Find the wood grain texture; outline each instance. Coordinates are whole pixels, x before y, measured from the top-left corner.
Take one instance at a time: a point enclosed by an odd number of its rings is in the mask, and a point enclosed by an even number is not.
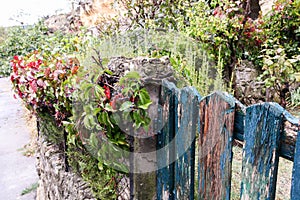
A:
[[[230,199],[231,170],[233,130],[234,126],[235,102],[233,98],[221,93],[215,93],[201,100],[200,105],[200,132],[198,141],[199,149],[198,179],[199,181],[198,192],[198,199]]]
[[[299,122],[299,118],[292,116],[289,112],[285,110],[281,107],[277,108],[280,109],[283,113],[284,122],[282,131],[281,136],[279,154],[280,156],[289,160],[293,161],[294,157],[295,147],[296,141]],[[240,141],[244,141],[244,124],[246,112],[247,107],[242,104],[238,101],[236,100],[235,122],[234,133],[234,138]]]
[[[197,121],[198,117],[199,103],[200,97],[197,91],[190,87],[188,87],[180,90],[177,112],[175,114],[176,123],[175,126],[175,159],[176,157],[175,166],[175,199],[194,199],[194,189],[195,167],[195,141]]]
[[[175,150],[175,145],[169,145],[170,142],[173,141],[175,134],[175,114],[177,111],[178,99],[176,94],[180,92],[173,83],[168,82],[164,81],[162,85],[160,99],[159,103],[161,106],[158,111],[159,113],[159,118],[158,120],[159,126],[163,128],[158,132],[157,139],[157,162],[158,166],[157,175],[157,199],[159,200],[163,199],[166,200],[170,199],[170,200],[174,199],[175,195],[174,186],[174,162],[171,162],[176,159],[174,154]]]
[[[164,199],[168,200],[183,199],[230,199],[232,144],[233,138],[244,142],[243,163],[241,189],[241,199],[274,199],[275,197],[278,162],[279,156],[292,160],[295,158],[291,195],[292,199],[300,199],[297,194],[300,189],[300,168],[300,141],[296,142],[296,138],[299,132],[299,119],[293,116],[276,103],[264,103],[247,107],[232,97],[224,93],[216,92],[200,100],[200,95],[191,87],[179,89],[172,83],[164,80],[161,92],[160,104],[162,108],[158,110],[158,126],[164,127],[157,134],[157,162],[158,166],[157,177],[157,199]],[[194,163],[197,157],[198,181],[195,181]],[[197,136],[198,158],[196,155],[193,140]],[[199,183],[195,187],[195,182]],[[196,193],[193,188],[197,188]]]
[[[277,175],[279,155],[279,143],[283,120],[283,109],[278,104],[268,103],[259,104],[247,107],[246,111],[244,133],[244,138],[245,142],[243,156],[242,178],[241,189],[241,199],[274,199],[275,197]]]
[[[295,152],[295,156],[293,168],[292,180],[291,195],[291,200],[299,200],[300,198],[300,162],[300,128],[298,125],[298,133],[296,145]]]

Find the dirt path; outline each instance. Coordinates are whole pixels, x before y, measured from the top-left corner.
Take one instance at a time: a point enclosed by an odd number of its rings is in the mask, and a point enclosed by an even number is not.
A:
[[[35,192],[33,191],[25,195],[21,195],[24,189],[32,187],[38,180],[37,174],[35,168],[35,156],[27,157],[23,155],[24,151],[22,150],[30,141],[31,130],[27,127],[25,118],[24,109],[21,104],[20,100],[14,100],[9,79],[5,78],[0,78],[0,199],[7,200],[31,200],[35,199]]]

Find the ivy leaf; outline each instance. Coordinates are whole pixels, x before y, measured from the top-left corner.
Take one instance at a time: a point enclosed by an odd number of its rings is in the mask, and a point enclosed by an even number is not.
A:
[[[145,88],[144,88],[140,90],[139,97],[139,103],[138,108],[146,110],[152,103],[151,98],[150,100],[150,96],[149,94]]]

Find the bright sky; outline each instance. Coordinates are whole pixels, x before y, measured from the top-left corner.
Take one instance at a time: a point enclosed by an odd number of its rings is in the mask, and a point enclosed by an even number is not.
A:
[[[69,0],[0,0],[0,26],[7,26],[20,25],[21,20],[26,24],[32,24],[38,21],[39,17],[56,14],[56,12],[61,13],[65,13],[71,9],[70,2]]]

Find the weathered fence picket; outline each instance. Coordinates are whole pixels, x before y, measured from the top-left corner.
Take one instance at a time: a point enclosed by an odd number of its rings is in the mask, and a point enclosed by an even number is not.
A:
[[[164,127],[157,134],[157,193],[156,199],[230,199],[231,185],[232,141],[236,139],[244,142],[243,155],[241,190],[241,199],[275,199],[277,172],[279,156],[292,160],[294,164],[291,194],[291,200],[300,199],[299,193],[300,189],[300,141],[295,138],[299,131],[299,120],[291,115],[276,103],[264,103],[246,107],[231,96],[221,92],[217,92],[201,99],[199,94],[191,87],[180,89],[176,88],[174,84],[163,80],[160,97],[160,107],[158,111],[158,126]]]
[[[244,134],[244,138],[245,142],[243,156],[243,169],[242,173],[241,196],[242,199],[274,199],[275,197],[277,174],[279,155],[279,142],[283,118],[282,111],[277,104],[263,103],[265,104],[256,105],[248,107],[246,111]]]
[[[300,164],[300,130],[298,130],[298,134],[297,139],[295,150],[295,154],[293,170],[292,180],[291,195],[291,199],[300,199]]]
[[[200,199],[230,199],[231,170],[232,150],[234,119],[234,109],[235,103],[231,99],[220,93],[215,93],[201,100],[200,105],[200,128],[198,145],[199,150],[198,157],[199,155],[198,171],[199,185],[198,194]]]
[[[199,100],[198,102],[199,94],[190,87],[181,90],[179,99],[177,113],[175,113],[175,159],[176,157],[174,173],[175,171],[175,195],[176,199],[185,199],[192,198],[194,194],[194,189],[195,167],[194,163],[195,155],[195,142],[197,121],[198,109]]]
[[[159,125],[157,126],[164,127],[158,132],[157,141],[157,163],[158,167],[157,174],[157,199],[174,199],[174,167],[175,155],[174,157],[175,148],[174,144],[172,145],[173,140],[175,135],[175,114],[177,110],[178,101],[176,93],[178,93],[178,90],[173,83],[166,83],[166,85],[161,89],[160,106],[158,110],[158,118]]]

